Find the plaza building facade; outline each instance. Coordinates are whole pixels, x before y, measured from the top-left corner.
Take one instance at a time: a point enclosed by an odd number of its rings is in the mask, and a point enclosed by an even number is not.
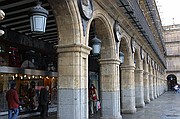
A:
[[[8,23],[8,21],[14,22],[18,24],[18,18],[15,19],[17,20],[5,19],[1,22],[1,27],[8,31],[10,28],[10,31],[21,33],[24,39],[17,40],[19,45],[28,46],[35,49],[39,48],[42,54],[42,49],[46,50],[45,54],[49,56],[54,53],[52,49],[56,49],[55,57],[57,54],[57,119],[86,119],[90,118],[88,89],[92,83],[96,86],[101,104],[100,117],[102,119],[122,119],[121,113],[135,113],[138,108],[143,108],[148,103],[167,91],[166,69],[165,48],[162,39],[163,39],[161,22],[159,16],[156,5],[154,0],[132,0],[134,1],[126,0],[46,0],[42,0],[43,4],[49,11],[51,16],[47,26],[48,28],[46,33],[40,37],[40,35],[33,35],[30,31],[29,27],[18,32],[19,27],[12,23]],[[9,3],[9,9],[16,5],[21,4],[21,7],[15,7],[17,8],[21,8],[23,3],[30,5],[29,1],[17,2],[17,4]],[[55,34],[57,42],[53,44],[52,34],[47,32],[55,29],[57,33],[56,36]],[[8,12],[8,3],[4,3],[3,10]],[[6,44],[13,42],[12,40],[4,39],[1,37]],[[46,48],[47,38],[50,37],[48,41],[52,47]],[[100,40],[98,44],[94,44],[93,39],[95,38]],[[6,32],[5,36],[9,37],[12,35]],[[100,50],[98,46],[93,46],[101,44]],[[6,57],[1,56],[6,62]],[[55,26],[49,27],[55,22]],[[32,45],[34,41],[36,44]],[[19,13],[21,10],[17,10]]]
[[[173,88],[176,84],[180,84],[180,63],[179,65],[180,57],[180,33],[179,35],[180,31],[180,25],[178,24],[173,24],[175,25],[163,26],[164,30],[164,38],[165,46],[167,50],[167,57],[166,55],[167,63],[167,69],[166,74],[167,72],[166,76],[168,83],[168,89],[170,90],[174,89]]]

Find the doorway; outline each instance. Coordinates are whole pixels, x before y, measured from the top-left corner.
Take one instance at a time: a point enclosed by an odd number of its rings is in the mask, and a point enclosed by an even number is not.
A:
[[[177,78],[174,74],[170,74],[167,76],[167,80],[168,90],[169,91],[173,90],[173,88],[177,83]]]

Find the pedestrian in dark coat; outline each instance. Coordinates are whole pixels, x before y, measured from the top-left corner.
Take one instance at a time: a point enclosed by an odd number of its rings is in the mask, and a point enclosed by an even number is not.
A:
[[[40,115],[42,119],[46,119],[48,111],[47,106],[48,108],[49,96],[49,86],[45,86],[45,88],[42,88],[40,92],[39,100],[39,104],[41,108],[41,114]]]
[[[19,112],[19,98],[18,94],[16,90],[16,84],[14,83],[11,84],[11,88],[6,94],[6,99],[8,103],[8,119],[17,119]]]

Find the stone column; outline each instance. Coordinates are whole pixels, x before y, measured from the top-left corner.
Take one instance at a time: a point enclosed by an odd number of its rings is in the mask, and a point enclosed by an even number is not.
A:
[[[158,71],[156,69],[156,95],[158,98]]]
[[[163,89],[163,94],[165,91],[165,86],[164,79],[162,79]]]
[[[147,105],[150,101],[149,92],[149,76],[148,78],[149,73],[148,72],[144,72],[143,76],[144,74],[143,78],[144,78],[143,82],[144,80],[144,101]]]
[[[167,75],[165,70],[163,76],[163,77],[165,88],[165,92],[168,91],[167,79],[165,78],[167,78],[166,75]]]
[[[160,96],[161,95],[160,92],[160,78],[158,76],[158,95]]]
[[[158,72],[157,75],[157,80],[156,78],[157,84],[156,83],[157,89],[156,93],[157,91],[157,97],[159,97],[159,83]]]
[[[141,108],[145,106],[144,99],[144,94],[143,79],[143,70],[139,69],[136,69],[135,72],[135,100],[136,106],[137,108]]]
[[[120,91],[119,68],[119,59],[100,59],[100,71],[101,91],[101,96],[102,96],[101,100],[102,104],[101,113],[101,119],[122,119],[122,116],[120,114]]]
[[[163,85],[162,73],[161,76],[160,82],[161,88],[161,94],[163,94],[163,90],[164,84]]]
[[[162,94],[161,91],[161,79],[159,77],[159,94],[161,95]]]
[[[150,95],[150,100],[154,100],[153,87],[153,75],[151,74],[149,74],[149,92],[150,90],[149,95],[150,93],[149,97]]]
[[[160,75],[158,70],[157,75],[157,84],[158,92],[158,96],[160,96]]]
[[[162,84],[163,86],[162,80],[160,77],[160,95],[164,94],[163,93],[163,87]]]
[[[153,91],[154,95],[155,100],[157,97],[156,89],[157,91],[156,84],[156,75],[154,75],[153,78],[153,89],[154,93]]]
[[[135,103],[135,88],[134,75],[134,71],[135,67],[133,66],[125,65],[120,66],[121,68],[121,80],[120,78],[121,82],[121,99],[122,109],[122,113],[134,113],[136,112]]]
[[[57,46],[58,58],[58,101],[57,99],[58,104],[57,117],[59,119],[88,119],[88,69],[88,55],[90,52],[91,48],[83,45],[81,44],[71,44],[73,45],[69,45]]]

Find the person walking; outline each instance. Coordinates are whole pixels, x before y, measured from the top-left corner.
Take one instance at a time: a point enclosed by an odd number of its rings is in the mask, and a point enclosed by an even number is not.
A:
[[[179,85],[177,83],[174,87],[175,93],[179,93],[180,92]]]
[[[91,114],[93,115],[95,111],[96,104],[97,100],[99,100],[97,91],[94,85],[92,83],[91,86],[89,89],[89,94],[90,106]]]
[[[8,103],[8,119],[17,119],[19,112],[19,105],[20,101],[19,103],[19,98],[18,94],[16,90],[16,84],[14,83],[11,84],[11,88],[6,94],[6,99]]]
[[[39,99],[39,104],[41,108],[41,114],[40,115],[42,119],[46,119],[48,115],[48,109],[49,95],[49,86],[45,86],[45,87],[41,89]]]

